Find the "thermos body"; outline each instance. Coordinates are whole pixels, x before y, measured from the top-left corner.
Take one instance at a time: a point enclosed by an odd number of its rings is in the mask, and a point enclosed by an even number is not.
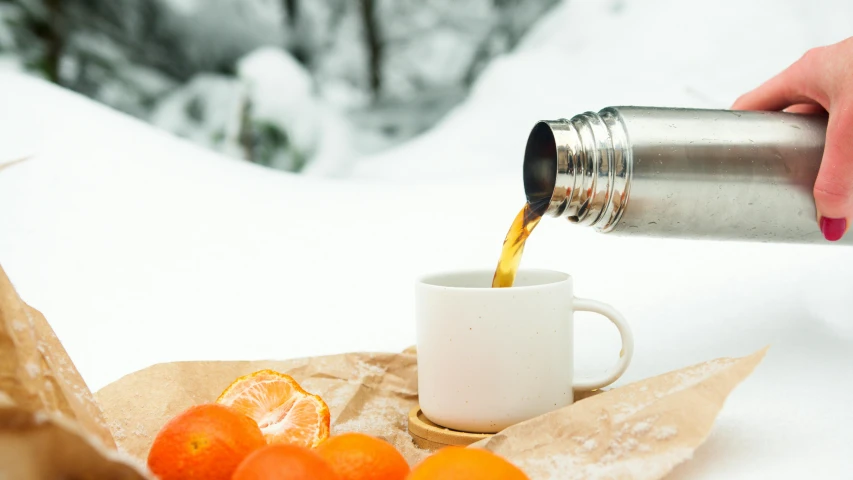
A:
[[[827,116],[788,113],[646,107],[608,107],[596,113],[588,112],[563,120],[539,122],[531,132],[525,153],[524,180],[528,201],[546,215],[562,217],[609,234],[797,243],[827,243],[818,227],[813,192],[824,149]],[[836,243],[853,244],[853,234]]]

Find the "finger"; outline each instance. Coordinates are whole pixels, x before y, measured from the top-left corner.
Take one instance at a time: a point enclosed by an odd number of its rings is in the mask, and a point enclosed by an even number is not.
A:
[[[785,112],[793,113],[806,114],[816,114],[821,113],[825,114],[826,110],[820,105],[815,103],[812,104],[807,103],[803,104],[799,104],[793,105],[784,109]]]
[[[830,114],[824,155],[814,187],[814,194],[821,231],[828,240],[838,240],[849,229],[853,212],[853,138],[850,134],[853,129],[853,99],[845,102],[838,102]]]
[[[828,109],[828,97],[822,85],[823,81],[822,70],[822,59],[825,47],[810,50],[798,60],[783,71],[760,86],[738,98],[731,108],[735,110],[757,110],[770,111],[781,110],[792,105],[806,103],[816,103]]]

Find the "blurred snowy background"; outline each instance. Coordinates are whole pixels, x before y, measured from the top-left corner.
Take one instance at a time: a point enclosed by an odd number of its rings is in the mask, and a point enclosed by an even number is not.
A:
[[[651,0],[0,0],[0,69],[22,71],[57,84],[227,156],[286,171],[334,177],[404,178],[448,178],[492,172],[517,172],[526,132],[537,119],[565,116],[618,103],[727,108],[737,96],[788,65],[810,47],[837,41],[853,34],[853,1],[765,0],[710,2]]]
[[[340,164],[339,159],[379,151],[404,141],[430,128],[466,95],[472,83],[492,58],[513,49],[532,24],[553,7],[557,0],[429,0],[33,0],[0,1],[0,51],[6,68],[22,69],[224,154],[283,170],[300,172],[310,164]]]

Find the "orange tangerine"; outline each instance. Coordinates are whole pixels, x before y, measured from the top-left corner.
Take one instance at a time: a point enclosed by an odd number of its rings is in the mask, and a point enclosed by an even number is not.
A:
[[[316,450],[319,455],[326,460],[342,480],[404,480],[410,471],[409,465],[401,453],[389,443],[381,439],[361,433],[345,433],[333,436],[318,446]]]
[[[301,446],[290,444],[273,444],[264,447],[250,454],[237,468],[231,480],[340,480],[330,466],[312,450]]]
[[[432,480],[436,479],[449,480],[529,480],[528,476],[517,467],[502,457],[484,449],[451,446],[443,448],[425,459],[413,469],[407,480]]]
[[[175,416],[164,425],[155,437],[147,459],[148,468],[161,480],[229,480],[234,470],[253,451],[266,445],[265,440],[255,421],[231,408],[216,404],[203,404],[194,406]]]

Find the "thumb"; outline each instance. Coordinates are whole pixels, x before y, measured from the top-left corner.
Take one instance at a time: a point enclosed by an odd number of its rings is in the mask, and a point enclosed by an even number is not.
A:
[[[848,231],[853,215],[853,134],[853,101],[849,100],[833,107],[830,111],[824,154],[814,188],[814,196],[819,219],[820,228],[826,240],[837,241]]]

